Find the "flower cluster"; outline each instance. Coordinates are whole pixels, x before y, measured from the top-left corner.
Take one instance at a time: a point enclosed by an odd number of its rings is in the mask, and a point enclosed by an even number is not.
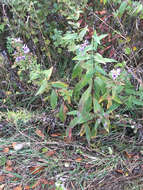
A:
[[[119,68],[115,70],[114,68],[111,72],[111,75],[113,79],[113,80],[117,79],[117,78],[120,74],[121,73],[121,69]]]
[[[21,60],[26,60],[26,53],[27,55],[30,51],[30,50],[25,43],[23,46],[23,41],[19,38],[14,38],[12,39],[13,43],[12,43],[14,47],[15,49],[16,47],[16,50],[13,55],[14,55],[15,61],[18,62],[23,61]]]
[[[79,49],[80,52],[83,52],[86,47],[89,43],[86,39],[83,44],[82,43]]]

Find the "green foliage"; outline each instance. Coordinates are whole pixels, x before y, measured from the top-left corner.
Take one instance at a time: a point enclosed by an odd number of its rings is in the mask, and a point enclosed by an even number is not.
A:
[[[17,125],[19,121],[20,122],[21,122],[25,123],[29,121],[31,119],[32,115],[31,113],[26,110],[20,110],[16,111],[15,112],[13,111],[8,111],[7,116],[9,121],[10,121]]]
[[[127,111],[143,105],[142,88],[137,91],[131,82],[132,74],[128,71],[125,61],[120,63],[113,59],[106,57],[100,51],[104,46],[102,43],[110,36],[107,34],[102,34],[100,30],[96,31],[94,25],[94,21],[88,21],[88,12],[91,8],[87,0],[83,0],[79,2],[63,0],[46,1],[30,0],[26,1],[22,0],[14,0],[8,2],[14,17],[9,20],[14,38],[7,38],[7,47],[8,51],[13,57],[15,61],[11,68],[17,69],[17,73],[21,80],[35,87],[37,91],[34,95],[39,96],[46,95],[53,111],[59,106],[59,113],[57,114],[61,122],[65,123],[67,116],[72,118],[67,130],[68,135],[75,126],[81,126],[80,134],[81,136],[85,134],[88,142],[97,135],[99,129],[104,128],[108,133],[112,126],[112,119],[115,113],[120,111],[123,107]],[[104,5],[109,6],[111,3],[115,8],[111,15],[122,24],[132,17],[136,16],[142,19],[142,5],[140,2],[115,0],[104,0],[97,3],[101,8]],[[130,40],[126,40],[120,39],[119,43],[124,44],[124,52],[129,57],[132,53],[132,49],[129,45]],[[28,41],[33,44],[33,52],[27,46]],[[70,108],[68,114],[65,110],[65,103]],[[106,70],[104,69],[110,65],[110,69]],[[60,64],[62,69],[58,70]],[[20,35],[22,38],[15,38]],[[64,76],[62,79],[57,76]],[[67,75],[65,71],[70,71]],[[23,41],[19,39],[25,39]]]

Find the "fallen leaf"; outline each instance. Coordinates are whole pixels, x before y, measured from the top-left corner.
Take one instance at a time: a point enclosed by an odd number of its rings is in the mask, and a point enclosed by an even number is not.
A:
[[[84,167],[87,169],[93,166],[90,164],[86,164]]]
[[[32,174],[36,174],[40,172],[41,171],[43,171],[45,167],[35,166],[31,167],[30,166],[30,171]]]
[[[41,130],[37,129],[36,129],[35,133],[43,139],[44,139],[45,135],[43,134]]]
[[[33,184],[31,188],[33,189],[40,185],[40,178],[39,180],[34,183],[36,184]]]
[[[22,190],[22,189],[21,185],[18,186],[13,189],[14,190]]]
[[[50,137],[57,137],[62,135],[59,133],[55,133],[50,135],[52,136]]]
[[[1,175],[0,178],[0,182],[4,181],[5,177],[6,176]]]
[[[77,162],[81,162],[82,160],[82,158],[80,156],[78,159],[77,157],[75,161]]]
[[[72,143],[73,139],[72,137],[70,138],[69,136],[65,136],[67,137],[64,137],[64,141],[68,144]]]
[[[63,112],[66,113],[68,112],[68,109],[66,105],[64,104],[63,108]]]
[[[45,179],[41,179],[41,183],[44,184],[49,184],[49,181]]]
[[[50,156],[49,157],[54,155],[56,152],[57,151],[51,150],[53,151],[48,151],[46,154],[46,156]]]
[[[15,176],[10,173],[9,172],[6,176],[9,178],[14,178]]]
[[[11,160],[7,160],[6,163],[7,166],[11,166],[12,165],[12,161]]]
[[[127,156],[129,159],[133,157],[133,154],[131,154],[125,151],[126,158]]]
[[[29,190],[30,188],[30,186],[26,185],[24,188],[24,190]]]
[[[6,166],[5,169],[7,171],[12,171],[14,169],[10,166]]]
[[[122,174],[125,173],[121,170],[114,170],[118,173]]]
[[[9,148],[5,148],[4,147],[3,152],[8,153],[9,152]]]

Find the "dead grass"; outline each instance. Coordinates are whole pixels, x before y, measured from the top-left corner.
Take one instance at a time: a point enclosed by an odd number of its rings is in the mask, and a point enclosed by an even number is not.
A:
[[[113,133],[103,137],[98,137],[91,142],[91,147],[87,144],[84,138],[75,139],[71,142],[67,142],[65,138],[61,136],[53,137],[50,135],[45,133],[44,129],[45,125],[42,126],[43,115],[40,116],[36,115],[30,118],[26,123],[21,120],[16,123],[3,117],[2,123],[5,129],[9,130],[9,135],[1,134],[0,143],[0,149],[1,153],[0,158],[0,184],[4,186],[3,190],[15,189],[16,187],[20,189],[41,189],[46,190],[50,189],[73,190],[90,190],[94,189],[105,190],[109,189],[120,190],[136,189],[141,190],[143,187],[143,169],[142,148],[142,144],[138,144],[135,140],[135,137],[129,138],[126,137],[120,132]],[[40,130],[42,134],[36,133],[36,129]],[[33,117],[38,118],[37,120]]]

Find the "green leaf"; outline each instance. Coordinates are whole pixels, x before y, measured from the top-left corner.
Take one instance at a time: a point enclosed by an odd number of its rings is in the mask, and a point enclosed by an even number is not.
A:
[[[91,59],[91,55],[87,54],[84,54],[84,57],[83,55],[79,55],[75,56],[72,60],[82,61],[89,60]]]
[[[64,122],[66,118],[66,116],[64,112],[63,105],[61,105],[60,108],[59,113],[59,117],[62,122]]]
[[[75,110],[68,112],[67,115],[77,115],[79,111]]]
[[[47,80],[43,80],[41,86],[36,94],[36,96],[43,93],[43,91],[44,93],[47,87],[48,87],[48,83]]]
[[[97,31],[95,31],[93,36],[95,41],[96,41],[96,43],[100,44],[100,41],[107,36],[109,35],[107,34],[103,34],[99,36],[98,37],[96,32]]]
[[[78,36],[80,40],[83,40],[83,38],[88,30],[88,26],[84,27],[86,28],[83,28],[79,34],[79,36]]]
[[[101,66],[96,65],[95,68],[95,72],[98,72],[104,75],[106,75],[108,74],[104,71],[105,70],[100,67]]]
[[[47,80],[49,80],[51,76],[53,69],[53,67],[49,68],[51,69],[45,70],[42,72],[44,73]]]
[[[79,78],[82,73],[82,71],[83,69],[78,65],[79,66],[76,65],[73,70],[72,75],[72,79],[76,78],[78,76]]]
[[[115,110],[121,105],[115,103],[113,104],[112,104],[105,114],[108,113],[108,114],[113,112]]]
[[[79,111],[82,112],[85,106],[85,104],[91,94],[92,86],[93,85],[89,85],[89,86],[85,92],[83,93],[79,102]]]
[[[65,83],[60,81],[58,81],[50,83],[52,84],[52,87],[59,88],[67,88],[69,86]]]
[[[109,62],[118,62],[116,60],[107,58],[103,58],[103,56],[101,54],[97,53],[96,53],[94,57],[94,58],[96,62],[105,64]]]
[[[96,137],[97,133],[97,129],[100,124],[100,123],[99,119],[97,119],[94,125],[94,126],[91,131],[91,137]]]
[[[118,14],[121,18],[124,13],[126,9],[127,5],[127,1],[123,1],[120,6],[118,10]]]
[[[89,143],[90,143],[91,135],[90,129],[88,125],[86,124],[84,124],[86,136],[86,138],[88,142]]]
[[[114,86],[116,87],[112,88],[112,97],[113,97],[121,93],[121,92],[124,88],[125,87],[118,85],[120,86]]]
[[[4,166],[6,162],[6,157],[2,156],[4,157],[0,157],[0,166]]]
[[[77,39],[77,33],[67,33],[67,35],[66,33],[62,39],[66,41]]]
[[[103,113],[103,109],[95,98],[93,99],[94,113],[101,113],[99,112]]]
[[[121,100],[116,96],[114,96],[113,99],[114,101],[120,104],[122,104]]]
[[[143,101],[137,99],[136,97],[132,96],[132,100],[133,104],[140,106],[143,106]]]
[[[127,47],[124,49],[125,53],[125,54],[130,55],[131,53],[131,49],[128,47]]]
[[[76,117],[71,121],[69,126],[71,127],[69,128],[72,128],[76,126],[78,124],[86,123],[87,122],[93,119],[94,118],[94,114],[87,113],[83,115],[80,113],[78,113],[78,117]]]
[[[106,119],[102,119],[102,123],[104,127],[105,130],[109,133],[110,124],[110,120]]]
[[[141,4],[140,3],[137,7],[137,8],[136,12],[137,14],[143,10],[143,5]]]
[[[55,91],[56,90],[52,90],[52,92],[50,98],[50,102],[52,109],[56,109],[55,108],[57,105],[57,101],[58,97]]]
[[[75,94],[76,93],[79,92],[82,88],[91,82],[92,76],[94,74],[85,74],[82,79],[82,80],[77,83],[74,89]]]
[[[76,126],[78,123],[79,125],[79,122],[80,118],[78,117],[76,117],[72,120],[71,121],[69,125],[70,128],[72,128]]]

